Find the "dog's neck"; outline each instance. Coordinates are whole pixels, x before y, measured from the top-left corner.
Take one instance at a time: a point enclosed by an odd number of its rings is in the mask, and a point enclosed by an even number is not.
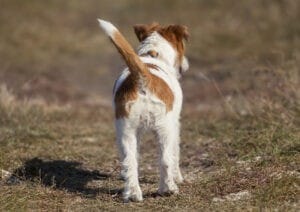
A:
[[[168,66],[174,67],[177,73],[174,73],[178,79],[179,75],[180,68],[176,63],[177,53],[169,42],[156,32],[153,32],[152,34],[143,41],[142,40],[141,44],[138,49],[138,54],[143,57],[149,57],[154,58],[164,63]]]

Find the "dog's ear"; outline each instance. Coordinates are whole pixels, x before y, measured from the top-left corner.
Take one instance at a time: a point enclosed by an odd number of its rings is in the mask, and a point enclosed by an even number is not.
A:
[[[134,30],[137,37],[140,42],[142,42],[144,40],[153,32],[158,28],[159,24],[154,22],[154,23],[148,25],[142,24],[134,25]]]
[[[137,37],[140,42],[144,40],[147,36],[147,27],[146,25],[138,24],[139,25],[134,25],[134,30]]]
[[[188,30],[187,26],[181,25],[170,25],[168,28],[168,30],[175,34],[175,36],[176,36],[178,40],[183,40],[183,39],[187,41],[188,41],[188,40],[190,36],[188,32]]]

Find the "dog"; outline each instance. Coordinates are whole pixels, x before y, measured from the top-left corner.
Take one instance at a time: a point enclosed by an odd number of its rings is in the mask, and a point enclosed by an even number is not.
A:
[[[160,159],[160,179],[158,193],[162,195],[178,193],[178,188],[176,183],[181,183],[183,180],[179,165],[180,144],[180,114],[182,106],[182,90],[179,83],[179,79],[182,73],[188,70],[189,66],[188,60],[185,56],[185,45],[184,41],[188,40],[189,34],[186,26],[178,25],[171,25],[164,27],[157,23],[153,23],[148,25],[134,25],[134,31],[140,43],[137,54],[132,47],[116,27],[109,22],[98,19],[100,26],[108,36],[123,58],[127,66],[118,78],[115,83],[113,91],[113,102],[115,113],[115,123],[117,143],[119,150],[122,167],[121,173],[125,180],[125,185],[123,193],[123,198],[125,202],[132,201],[142,201],[143,199],[141,190],[138,179],[138,147],[141,136],[145,130],[149,130],[153,131],[159,143]]]

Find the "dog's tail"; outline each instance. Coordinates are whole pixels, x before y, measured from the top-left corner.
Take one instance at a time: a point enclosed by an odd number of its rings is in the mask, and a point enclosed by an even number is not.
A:
[[[100,26],[105,32],[109,37],[125,61],[131,73],[132,74],[137,77],[146,79],[149,73],[146,66],[141,60],[132,47],[116,27],[109,22],[99,19],[98,19]]]

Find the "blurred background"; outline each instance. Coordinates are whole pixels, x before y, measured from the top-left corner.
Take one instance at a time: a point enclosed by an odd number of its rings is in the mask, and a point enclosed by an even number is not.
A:
[[[49,102],[65,103],[69,102],[97,104],[110,104],[111,98],[111,92],[114,80],[124,65],[117,52],[99,28],[96,19],[98,17],[111,21],[122,31],[135,48],[139,45],[131,27],[138,23],[149,23],[156,21],[164,25],[176,23],[188,26],[191,36],[190,40],[187,44],[187,55],[190,60],[190,70],[183,78],[182,82],[184,89],[186,103],[192,103],[192,109],[205,107],[205,102],[218,101],[224,96],[236,97],[241,94],[246,95],[256,95],[270,89],[278,88],[279,82],[271,77],[274,68],[282,69],[282,74],[287,74],[286,65],[290,69],[298,69],[299,65],[300,3],[296,0],[265,0],[243,1],[237,2],[232,0],[222,1],[214,0],[210,1],[194,0],[180,1],[166,0],[155,3],[151,1],[132,1],[128,0],[115,2],[103,0],[72,1],[6,0],[1,0],[0,27],[0,84],[4,85],[11,90],[20,98],[39,98]]]

